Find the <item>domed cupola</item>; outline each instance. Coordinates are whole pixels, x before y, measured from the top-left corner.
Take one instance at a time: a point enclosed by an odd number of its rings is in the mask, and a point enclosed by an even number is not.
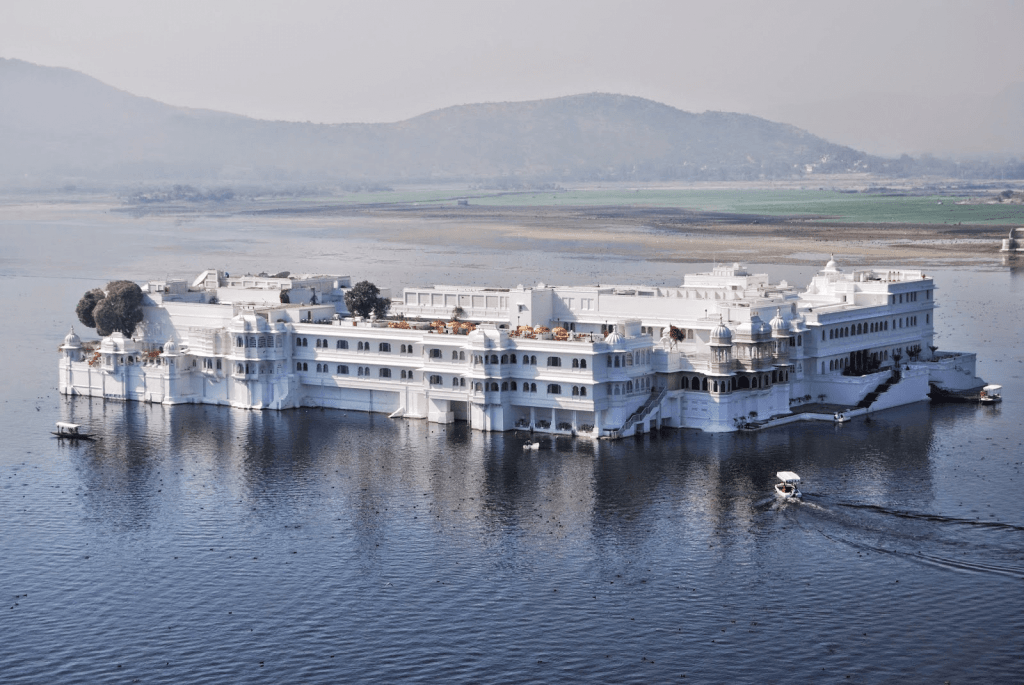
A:
[[[623,338],[617,331],[613,331],[605,337],[604,342],[610,346],[615,346],[621,344],[623,340]]]
[[[179,353],[179,348],[177,343],[173,339],[169,339],[166,344],[165,342],[163,355],[167,356],[178,355]]]
[[[72,326],[69,334],[65,337],[64,342],[64,347],[69,348],[79,348],[81,344],[81,340],[74,330]]]
[[[777,309],[777,314],[770,320],[770,326],[772,334],[776,336],[780,335],[784,335],[788,336],[789,332],[789,324],[781,316],[781,309]]]
[[[834,259],[834,255],[830,255],[830,260],[826,264],[823,270],[824,272],[833,273],[841,272],[842,271],[838,266]]]
[[[723,322],[719,322],[717,326],[711,331],[710,342],[713,345],[732,345],[732,333],[729,328],[725,326]]]

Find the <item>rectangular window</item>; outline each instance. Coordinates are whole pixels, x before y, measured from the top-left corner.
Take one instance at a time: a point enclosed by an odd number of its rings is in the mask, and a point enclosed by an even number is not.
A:
[[[475,295],[472,298],[472,306],[475,308],[483,308],[485,303],[485,296]]]
[[[431,306],[443,306],[443,296],[440,294],[431,294]]]
[[[458,305],[458,300],[457,295],[453,294],[447,294],[444,296],[445,302],[445,306],[453,307]]]

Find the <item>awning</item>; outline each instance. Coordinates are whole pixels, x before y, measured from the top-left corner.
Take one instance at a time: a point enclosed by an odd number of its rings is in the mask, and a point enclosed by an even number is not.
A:
[[[781,471],[776,474],[779,479],[784,482],[790,483],[794,482],[798,482],[802,479],[794,472],[788,471]]]

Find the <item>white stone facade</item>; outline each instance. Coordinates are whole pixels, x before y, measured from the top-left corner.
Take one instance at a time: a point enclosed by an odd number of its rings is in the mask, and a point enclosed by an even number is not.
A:
[[[376,412],[443,423],[465,419],[477,430],[525,430],[617,438],[666,426],[721,431],[791,415],[795,408],[812,403],[878,409],[927,399],[930,381],[950,391],[979,386],[972,354],[932,351],[935,306],[933,281],[920,271],[843,271],[831,260],[802,292],[734,265],[684,277],[680,287],[622,286],[481,288],[452,286],[407,288],[393,301],[391,322],[347,318],[343,297],[348,277],[230,277],[211,269],[186,286],[184,280],[148,283],[144,320],[130,340],[116,333],[88,351],[72,332],[61,349],[60,392],[115,399],[174,403],[211,403],[259,410],[309,406]],[[430,320],[447,321],[457,307],[466,326],[432,326]],[[288,304],[279,302],[282,289],[295,295]]]

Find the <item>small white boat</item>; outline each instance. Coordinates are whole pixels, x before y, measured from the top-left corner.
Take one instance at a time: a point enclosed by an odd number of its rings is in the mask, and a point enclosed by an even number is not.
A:
[[[51,433],[61,439],[71,439],[92,440],[95,438],[90,434],[81,432],[81,425],[64,422],[56,422],[56,430]]]
[[[790,499],[799,498],[802,496],[797,486],[801,479],[795,472],[787,471],[781,471],[776,474],[780,482],[774,485],[776,495],[784,499]]]
[[[994,384],[990,384],[983,387],[980,393],[979,402],[982,404],[990,405],[998,403],[1002,401],[1001,395],[999,392],[1002,388],[1002,386]]]
[[[851,419],[844,413],[838,412],[834,414],[834,423],[845,423]]]
[[[528,443],[523,446],[523,450],[539,450],[540,446],[540,442],[535,442],[533,443]]]

